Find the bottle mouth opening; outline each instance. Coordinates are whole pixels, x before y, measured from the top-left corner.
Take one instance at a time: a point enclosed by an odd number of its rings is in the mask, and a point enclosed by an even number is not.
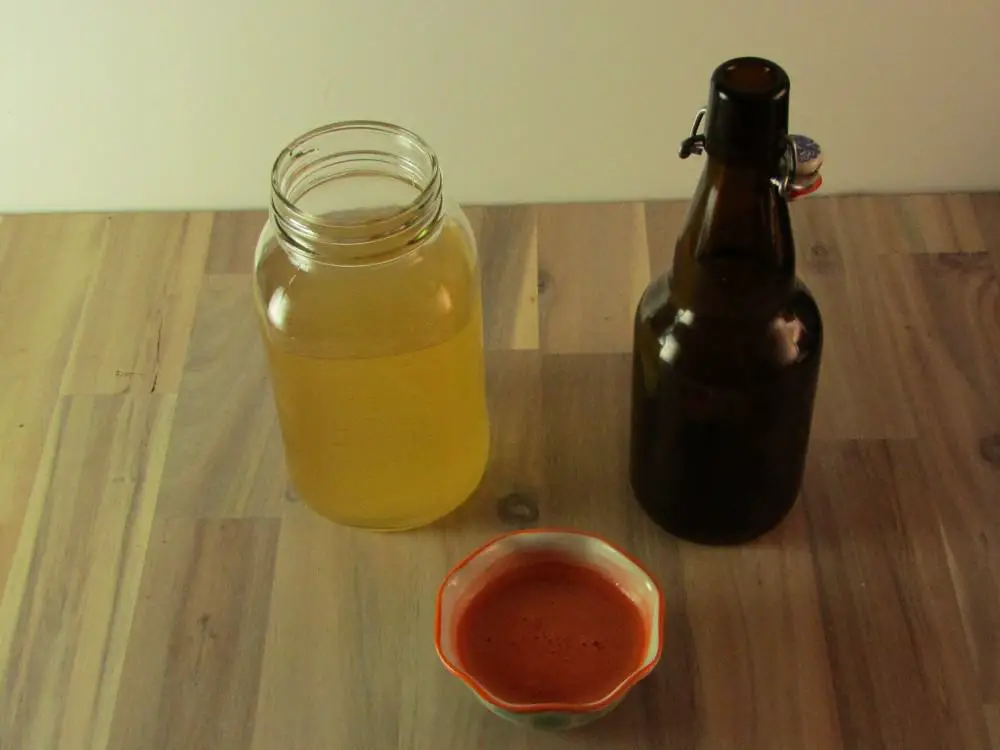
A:
[[[385,122],[358,120],[334,123],[317,128],[298,137],[280,152],[273,165],[271,179],[271,211],[278,229],[290,241],[301,249],[314,253],[323,247],[353,247],[363,255],[372,255],[372,243],[385,249],[386,242],[396,247],[411,244],[439,219],[441,211],[441,177],[437,157],[428,144],[410,130]]]
[[[770,177],[776,176],[780,161],[787,147],[787,141],[790,83],[787,73],[776,63],[759,57],[742,57],[729,60],[716,68],[711,79],[705,126],[705,149],[708,154],[731,164],[742,164],[764,168],[771,172]]]
[[[787,73],[777,64],[766,59],[754,57],[734,58],[718,67],[715,76],[715,83],[721,96],[729,98],[761,99],[765,100],[781,98],[786,95],[789,84]]]

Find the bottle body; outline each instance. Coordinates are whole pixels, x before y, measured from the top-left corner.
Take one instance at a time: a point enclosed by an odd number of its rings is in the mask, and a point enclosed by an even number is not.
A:
[[[644,295],[636,315],[633,363],[630,477],[634,493],[649,516],[661,527],[681,538],[707,544],[729,544],[751,540],[777,525],[792,507],[801,487],[822,350],[822,324],[818,307],[806,288],[798,283],[774,319],[738,321],[686,314],[669,301],[659,306],[656,299],[669,285],[669,276],[655,282]],[[750,347],[775,356],[771,370],[742,371],[740,366]],[[693,316],[689,327],[675,321]],[[663,357],[665,347],[672,356]]]
[[[258,242],[255,293],[291,485],[302,500],[326,518],[348,525],[383,530],[407,529],[430,523],[460,505],[477,488],[490,450],[485,390],[480,281],[473,236],[460,210],[443,201],[427,221],[390,221],[389,231],[373,227],[403,210],[398,206],[371,208],[371,185],[364,190],[368,206],[343,209],[343,195],[334,211],[336,241],[306,253],[272,215]],[[347,243],[341,230],[348,227],[352,238]]]
[[[737,111],[715,138],[734,136],[711,153],[677,244],[671,271],[650,283],[638,305],[634,328],[630,477],[634,494],[651,519],[680,538],[708,544],[732,544],[751,540],[777,525],[792,507],[801,487],[823,345],[823,326],[818,306],[807,288],[795,277],[795,255],[787,204],[778,181],[772,179],[779,169],[777,148],[759,158],[744,157],[748,150],[771,141],[767,126],[749,138],[732,127],[747,117]],[[725,106],[737,107],[741,92],[729,90]],[[778,81],[774,90],[787,97],[787,81]],[[775,127],[775,138],[784,139],[784,131]],[[725,151],[734,141],[741,150]]]

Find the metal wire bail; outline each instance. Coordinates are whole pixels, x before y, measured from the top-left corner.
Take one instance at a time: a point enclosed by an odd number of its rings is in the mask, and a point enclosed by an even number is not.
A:
[[[703,106],[697,112],[692,125],[690,136],[684,139],[680,146],[678,154],[681,159],[685,159],[694,154],[699,155],[704,152],[706,139],[704,133],[700,132],[701,125],[706,115],[707,109]]]
[[[797,158],[795,146],[792,136],[785,136],[786,143],[784,155],[781,162],[779,175],[771,179],[772,184],[774,184],[781,196],[786,197],[788,196],[797,167]]]
[[[781,196],[789,200],[793,200],[816,191],[822,183],[822,177],[819,172],[823,159],[822,152],[818,144],[807,136],[790,134],[785,137],[785,151],[779,168],[780,174],[770,180]],[[681,159],[704,153],[706,144],[706,136],[701,130],[708,108],[702,107],[697,112],[692,123],[690,135],[681,142],[678,153]]]

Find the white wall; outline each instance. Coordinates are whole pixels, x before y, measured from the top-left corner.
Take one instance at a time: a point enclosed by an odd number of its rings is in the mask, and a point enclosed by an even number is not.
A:
[[[813,136],[824,145],[826,189],[831,192],[1000,188],[1000,0],[753,0],[613,0],[139,0],[0,0],[0,210],[97,209],[261,206],[266,202],[269,166],[278,149],[299,132],[332,120],[360,117],[392,120],[418,131],[440,152],[451,194],[464,201],[513,201],[688,196],[700,165],[675,159],[675,150],[705,96],[712,67],[730,56],[759,53],[784,65],[792,77],[793,129]]]

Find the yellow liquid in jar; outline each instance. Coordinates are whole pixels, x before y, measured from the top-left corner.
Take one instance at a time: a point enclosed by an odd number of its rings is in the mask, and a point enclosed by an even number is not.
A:
[[[302,500],[323,516],[348,525],[385,530],[406,529],[432,522],[462,504],[479,484],[489,453],[489,429],[485,398],[481,307],[479,280],[466,236],[457,224],[446,224],[438,235],[407,256],[374,266],[297,268],[280,249],[265,251],[258,268],[257,289],[271,376],[291,482]]]

